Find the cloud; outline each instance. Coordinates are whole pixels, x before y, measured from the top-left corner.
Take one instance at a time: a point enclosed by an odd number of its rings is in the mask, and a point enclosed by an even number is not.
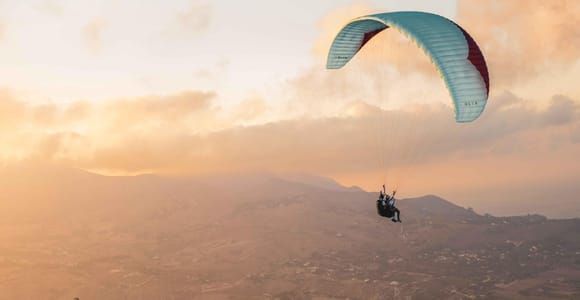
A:
[[[0,42],[4,39],[6,28],[5,30],[5,25],[2,21],[1,19],[0,21]]]
[[[565,1],[528,1],[524,3],[507,1],[491,1],[485,2],[466,0],[460,0],[458,10],[458,22],[475,38],[482,48],[490,66],[492,80],[502,85],[530,79],[549,68],[565,68],[579,59],[577,47],[580,42],[580,29],[577,25],[580,21],[580,6],[575,0]]]
[[[49,104],[45,104],[43,105],[39,105],[31,108],[34,120],[36,122],[40,124],[50,125],[54,124],[57,120],[56,121],[57,113],[57,107],[53,105]]]
[[[5,130],[20,124],[26,117],[27,112],[27,108],[25,104],[17,100],[14,95],[10,90],[6,89],[0,89],[0,130]]]
[[[205,3],[201,3],[197,1],[193,1],[190,7],[187,11],[183,12],[177,14],[177,19],[179,27],[184,31],[193,34],[197,34],[206,30],[210,26],[211,22],[211,6]]]
[[[99,19],[92,20],[83,27],[81,32],[87,48],[92,54],[96,54],[100,53],[102,46],[102,32],[105,28],[105,24],[103,20]]]
[[[46,0],[44,1],[38,5],[38,9],[43,12],[54,16],[62,16],[64,11],[63,6],[58,1],[52,0]]]
[[[224,81],[228,74],[228,68],[230,64],[230,61],[222,58],[209,68],[205,68],[194,71],[193,75],[196,79],[205,80],[209,82],[216,81]]]
[[[53,155],[57,160],[73,153],[79,164],[94,168],[133,172],[148,170],[191,172],[209,172],[213,170],[289,169],[296,170],[307,169],[313,173],[358,172],[370,172],[377,168],[376,159],[382,151],[390,154],[380,159],[393,166],[429,163],[448,157],[467,157],[475,155],[511,155],[518,152],[543,151],[560,144],[574,143],[577,138],[573,131],[580,123],[580,104],[571,98],[556,94],[545,108],[539,108],[509,92],[500,95],[490,103],[487,110],[476,123],[458,124],[454,122],[452,110],[448,106],[423,104],[405,108],[385,110],[362,101],[347,103],[335,117],[300,118],[261,124],[255,122],[269,110],[262,98],[249,98],[228,111],[214,104],[214,92],[189,91],[163,96],[148,96],[110,101],[100,104],[78,102],[63,106],[51,104],[30,105],[17,100],[6,90],[0,96],[1,131],[35,147],[35,151],[20,149],[25,153],[45,153],[44,158]],[[140,152],[133,158],[132,152]],[[530,139],[537,139],[528,145]]]
[[[345,105],[355,102],[363,102],[383,108],[396,108],[423,103],[440,103],[451,104],[448,92],[443,81],[438,77],[432,77],[422,73],[403,74],[383,64],[355,63],[338,70],[327,70],[322,66],[318,65],[308,69],[297,76],[287,81],[284,87],[284,94],[287,98],[287,111],[292,112],[295,116],[306,115],[315,117],[324,116],[337,116]]]
[[[160,121],[168,121],[177,122],[195,114],[198,112],[205,112],[211,109],[211,105],[215,94],[211,92],[186,91],[180,93],[163,96],[147,96],[130,99],[123,99],[114,101],[104,106],[104,114],[114,117],[116,124],[120,124],[127,125]]]
[[[232,116],[230,116],[236,120],[245,121],[253,121],[264,115],[268,111],[268,107],[265,101],[259,97],[255,96],[250,98],[246,99],[240,103],[233,109]]]
[[[531,105],[530,101],[510,92],[505,92],[492,99],[484,115],[474,123],[458,124],[454,122],[452,108],[438,104],[423,104],[393,109],[383,109],[363,101],[353,101],[340,106],[336,115],[316,118],[304,117],[266,123],[258,121],[269,108],[261,97],[252,97],[229,109],[217,106],[214,92],[190,91],[167,95],[153,95],[95,103],[77,102],[66,105],[45,104],[34,105],[23,102],[8,90],[0,91],[0,159],[6,161],[21,159],[55,163],[109,173],[178,173],[197,174],[258,171],[311,173],[330,176],[346,183],[371,188],[388,176],[390,184],[402,186],[408,194],[439,193],[464,197],[472,189],[504,188],[508,184],[549,184],[577,177],[580,171],[576,156],[580,148],[580,103],[574,98],[556,94],[542,106]]]
[[[381,108],[371,105],[366,102],[362,101],[355,101],[345,104],[341,110],[342,112],[339,116],[346,117],[357,118],[375,115],[375,116],[381,113]]]
[[[69,156],[76,158],[90,156],[92,149],[114,145],[126,145],[126,140],[137,139],[143,136],[167,136],[183,134],[202,134],[214,130],[218,130],[231,121],[213,102],[216,95],[212,92],[190,91],[167,95],[154,95],[128,99],[120,99],[108,101],[99,104],[80,101],[64,105],[48,103],[38,104],[30,104],[21,100],[9,90],[0,90],[0,131],[3,148],[0,155],[6,159],[24,158],[28,156],[43,157],[53,156],[59,159]]]
[[[555,95],[552,99],[550,105],[547,110],[544,117],[544,123],[547,125],[558,125],[565,124],[571,122],[575,120],[579,112],[579,107],[578,103],[571,99],[565,96],[561,95]]]

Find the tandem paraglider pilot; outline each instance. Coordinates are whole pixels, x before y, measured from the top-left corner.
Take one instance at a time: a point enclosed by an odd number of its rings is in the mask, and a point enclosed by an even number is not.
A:
[[[390,197],[386,192],[386,188],[383,184],[383,189],[380,191],[379,198],[377,201],[377,212],[380,216],[384,217],[389,218],[394,222],[402,222],[400,218],[400,213],[399,209],[395,207],[395,197],[396,191],[394,191]]]

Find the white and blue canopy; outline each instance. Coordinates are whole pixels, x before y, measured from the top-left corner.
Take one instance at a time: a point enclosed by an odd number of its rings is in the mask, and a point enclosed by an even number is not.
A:
[[[489,77],[486,62],[478,46],[469,34],[457,24],[450,20],[441,16],[429,13],[409,11],[375,14],[356,18],[343,27],[334,39],[328,55],[327,64],[327,69],[339,69],[349,62],[360,49],[372,38],[380,32],[390,27],[394,28],[404,33],[416,42],[431,59],[441,74],[451,95],[454,105],[456,122],[470,122],[478,118],[485,108],[489,92]]]

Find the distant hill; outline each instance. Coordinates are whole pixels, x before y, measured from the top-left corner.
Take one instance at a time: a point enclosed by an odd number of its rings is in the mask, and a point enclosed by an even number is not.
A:
[[[282,176],[278,175],[280,179],[292,182],[301,183],[312,186],[333,191],[356,192],[365,192],[360,188],[355,186],[347,187],[343,186],[334,180],[329,178],[307,174],[287,174]]]
[[[357,188],[345,188],[333,181],[315,176],[256,174],[185,177],[141,176],[109,177],[78,170],[49,167],[0,168],[0,295],[8,299],[189,299],[198,297],[216,299],[304,299],[321,298],[382,299],[461,299],[472,298],[519,299],[579,298],[580,290],[576,280],[580,277],[580,223],[579,219],[551,220],[539,215],[512,217],[483,216],[433,195],[397,201],[404,223],[396,224],[375,214],[376,193],[369,193]]]
[[[472,210],[461,207],[439,197],[432,195],[427,195],[421,197],[405,199],[400,202],[400,208],[414,214],[414,217],[419,218],[429,217],[444,218],[455,221],[460,220],[475,220],[481,218],[481,216],[477,214]]]

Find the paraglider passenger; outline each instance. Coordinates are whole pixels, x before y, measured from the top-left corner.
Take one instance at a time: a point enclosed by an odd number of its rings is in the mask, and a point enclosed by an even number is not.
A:
[[[391,197],[386,192],[386,188],[383,184],[383,189],[380,191],[379,198],[377,201],[377,213],[381,216],[389,218],[394,222],[402,222],[400,218],[400,213],[399,209],[395,207],[395,197],[396,191],[394,191]]]

